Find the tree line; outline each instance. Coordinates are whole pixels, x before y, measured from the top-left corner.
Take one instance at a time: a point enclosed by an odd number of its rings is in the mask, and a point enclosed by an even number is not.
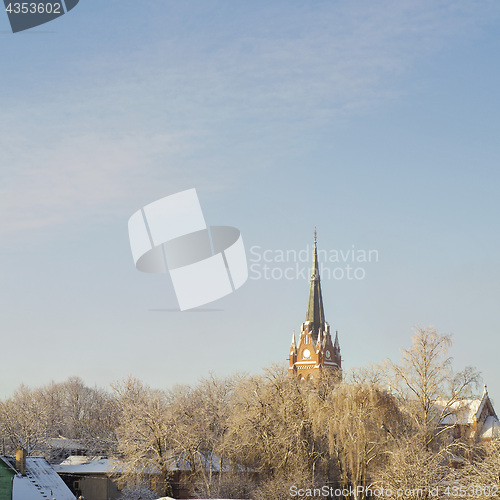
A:
[[[274,366],[257,375],[237,375],[225,378],[210,376],[193,386],[183,385],[162,390],[153,388],[132,377],[114,384],[109,390],[87,387],[78,377],[32,389],[21,385],[11,397],[0,402],[0,433],[5,454],[12,454],[20,443],[31,455],[48,455],[50,438],[61,436],[81,441],[91,454],[116,457],[120,483],[131,489],[156,488],[155,495],[170,494],[174,469],[186,470],[183,480],[194,494],[204,498],[251,498],[257,500],[285,499],[326,488],[335,496],[363,499],[374,492],[391,492],[395,498],[426,498],[459,496],[470,497],[471,488],[483,497],[499,495],[500,448],[496,442],[485,444],[456,433],[456,423],[442,424],[478,389],[479,373],[470,367],[454,373],[449,353],[452,338],[438,334],[433,328],[416,329],[411,346],[403,351],[400,363],[391,362],[345,374],[342,383],[335,377],[326,375],[316,382],[301,382],[288,375],[284,367]]]

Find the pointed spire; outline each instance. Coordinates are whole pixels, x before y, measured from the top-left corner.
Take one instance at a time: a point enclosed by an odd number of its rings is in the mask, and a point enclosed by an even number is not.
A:
[[[318,262],[317,251],[317,233],[315,227],[314,236],[314,250],[312,270],[310,282],[310,287],[308,307],[306,317],[306,321],[310,321],[312,324],[312,336],[313,342],[315,342],[319,332],[325,328],[325,323],[323,306]]]
[[[317,342],[317,346],[320,346],[321,344],[322,338],[321,331],[320,329],[318,336]]]
[[[336,331],[335,341],[334,343],[334,347],[335,349],[340,350],[340,347],[338,337],[338,331]]]
[[[295,330],[294,330],[292,335],[292,339],[291,346],[294,347],[296,346],[295,335]]]

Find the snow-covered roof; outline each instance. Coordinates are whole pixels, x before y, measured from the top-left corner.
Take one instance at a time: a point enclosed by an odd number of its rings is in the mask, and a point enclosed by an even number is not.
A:
[[[174,471],[191,471],[191,466],[184,453],[178,455],[171,452],[169,452],[170,463],[169,470]],[[199,458],[204,464],[206,467],[218,472],[221,470],[221,460],[219,455],[205,455],[201,454]],[[231,465],[227,461],[223,461],[222,466],[222,471],[230,471]],[[245,470],[245,468],[237,464],[236,468],[241,471]]]
[[[100,457],[70,456],[58,465],[53,466],[55,471],[60,474],[68,474],[83,475],[115,473],[119,472],[120,468],[116,459],[112,459]],[[188,462],[183,458],[172,456],[171,470],[190,470]],[[151,469],[151,473],[155,473],[155,470]]]
[[[101,457],[90,457],[83,455],[73,455],[68,457],[58,465],[78,465],[87,463],[93,460],[97,460],[103,458]]]
[[[69,450],[78,450],[85,449],[85,446],[79,441],[66,438],[62,436],[57,437],[59,438],[51,438],[47,440],[48,445],[52,448],[58,449]]]
[[[71,456],[58,465],[53,465],[54,469],[57,473],[76,474],[105,474],[109,472],[113,469],[115,473],[116,471],[115,467],[117,460],[99,457]]]
[[[58,465],[54,465],[53,469],[60,474],[88,475],[95,474],[119,473],[121,469],[118,460],[100,457],[70,456]],[[190,464],[183,454],[179,455],[169,452],[170,471],[191,471]],[[208,457],[202,457],[202,459],[207,466],[211,466],[213,471],[220,471],[220,457],[216,455],[212,455]],[[223,463],[223,470],[229,470],[229,464]],[[149,473],[155,473],[156,469],[151,468]]]
[[[481,429],[480,438],[486,440],[490,439],[494,439],[500,437],[500,421],[496,417],[492,416],[488,416],[485,421]]]
[[[468,398],[457,401],[451,404],[447,410],[448,414],[441,420],[441,424],[448,425],[452,425],[456,424],[460,425],[471,424],[479,420],[486,404],[489,402],[491,409],[493,408],[487,391],[487,387],[485,386],[484,391],[481,397],[473,398]],[[444,402],[438,403],[438,407],[440,404],[443,408],[445,404]],[[496,418],[496,414],[492,416]]]
[[[3,463],[11,469],[13,473],[17,473],[17,471],[14,466],[13,463],[13,459],[7,457],[1,456],[0,457],[0,461],[1,459]]]
[[[74,496],[61,478],[43,457],[26,457],[26,476],[18,474],[14,477],[13,486],[13,500],[39,500],[43,499],[70,500],[76,500]]]
[[[447,410],[448,414],[441,420],[441,424],[448,425],[452,425],[457,424],[461,425],[468,424],[472,424],[480,415],[482,408],[484,399],[466,399],[458,401],[451,404]]]

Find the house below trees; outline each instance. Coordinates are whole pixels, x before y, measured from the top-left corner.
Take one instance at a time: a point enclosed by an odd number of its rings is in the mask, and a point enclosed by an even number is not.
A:
[[[500,437],[500,424],[487,390],[486,384],[482,396],[477,398],[467,398],[453,403],[450,408],[448,413],[441,421],[441,425],[453,426],[453,436],[456,440],[462,438],[486,442]]]
[[[0,456],[0,500],[50,500],[54,499],[61,500],[76,500],[73,494],[61,478],[44,457],[27,457],[25,450],[18,448],[15,458],[3,456]]]

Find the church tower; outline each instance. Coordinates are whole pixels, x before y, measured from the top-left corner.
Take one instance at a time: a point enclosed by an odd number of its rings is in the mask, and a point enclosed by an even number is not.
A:
[[[306,316],[306,320],[302,325],[297,344],[293,333],[289,357],[289,375],[297,376],[301,380],[318,379],[322,373],[330,372],[334,373],[341,379],[342,374],[340,348],[337,332],[333,344],[330,333],[330,327],[325,320],[317,254],[317,236],[315,230],[314,237],[314,252],[312,270],[310,281],[309,301]]]

